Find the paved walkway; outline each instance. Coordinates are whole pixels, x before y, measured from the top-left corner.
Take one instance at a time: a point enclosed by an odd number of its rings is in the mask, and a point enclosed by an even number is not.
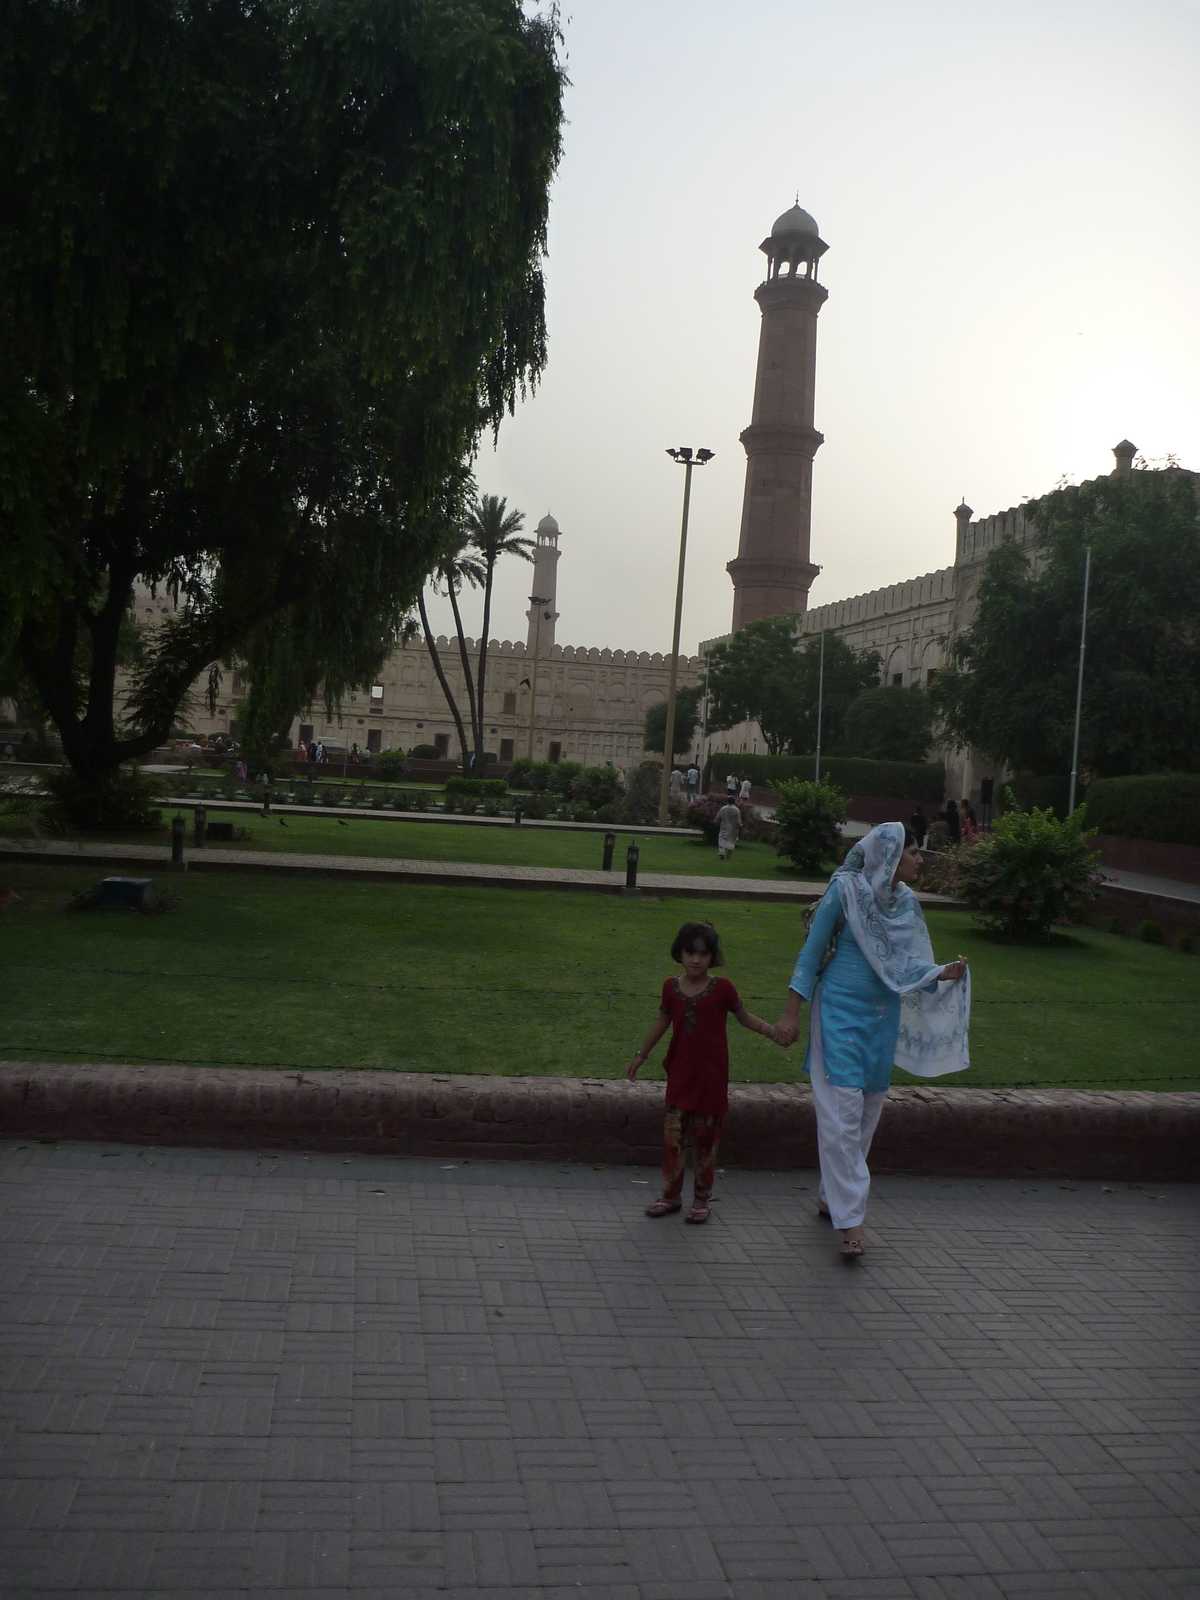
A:
[[[707,1229],[640,1215],[654,1186],[638,1171],[17,1143],[0,1146],[4,1289],[0,1293],[0,1585],[7,1600],[56,1594],[126,1600],[275,1596],[282,1600],[876,1600],[1176,1600],[1200,1594],[1197,1419],[1200,1191],[996,1181],[878,1180],[867,1261],[848,1269],[834,1258],[831,1231],[812,1216],[813,1175],[725,1174]]]
[[[210,847],[185,852],[188,870],[227,869],[356,877],[362,879],[549,889],[589,889],[613,893],[624,892],[625,876],[623,864],[615,864],[612,871],[413,860],[395,858],[290,852],[275,854],[256,851]],[[779,880],[640,872],[637,881],[639,890],[679,896],[773,902],[806,902],[821,897],[828,880]],[[0,863],[7,859],[81,862],[108,868],[119,866],[161,871],[170,869],[170,850],[160,846],[43,840],[22,846],[0,838]],[[960,903],[939,895],[920,894],[923,903],[953,908]]]

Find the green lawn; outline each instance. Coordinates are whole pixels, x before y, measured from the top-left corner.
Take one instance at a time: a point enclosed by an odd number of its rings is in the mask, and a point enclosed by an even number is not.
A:
[[[251,836],[222,848],[399,858],[415,860],[594,869],[602,866],[603,832],[533,828],[525,826],[375,820],[354,816],[344,819],[290,815],[263,818],[256,813],[210,812],[210,820],[231,820]],[[739,878],[785,879],[803,877],[765,843],[740,845],[731,861],[720,863],[714,848],[695,837],[638,835],[639,871]],[[627,846],[634,835],[615,827],[614,870],[624,871]],[[138,841],[166,845],[169,837],[166,827],[155,835],[136,836]],[[28,826],[9,821],[2,831],[28,839]]]
[[[725,941],[732,976],[749,1007],[772,1019],[778,1014],[801,931],[794,907],[512,890],[271,878],[214,872],[160,883],[179,895],[179,905],[165,916],[66,912],[66,896],[100,877],[99,870],[16,863],[0,873],[24,898],[0,916],[0,1058],[155,1061],[612,1077],[619,1074],[654,1014],[671,938],[681,921],[712,913]],[[929,918],[938,955],[968,954],[974,970],[973,1069],[944,1082],[980,1086],[1060,1085],[1199,1089],[1200,1071],[1192,1030],[1200,1021],[1200,960],[1088,929],[1037,948],[1007,948],[974,931],[963,913],[935,911]],[[733,1027],[734,1078],[744,1082],[795,1078],[801,1071],[801,1049],[787,1053]]]

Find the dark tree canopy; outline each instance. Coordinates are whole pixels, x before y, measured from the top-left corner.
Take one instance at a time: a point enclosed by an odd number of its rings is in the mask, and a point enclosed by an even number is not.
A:
[[[920,762],[925,759],[932,737],[932,708],[927,694],[921,686],[914,684],[909,686],[879,685],[862,691],[852,702],[846,712],[840,748],[845,755],[869,759]]]
[[[7,226],[0,237],[0,647],[36,685],[77,771],[97,774],[163,739],[190,683],[209,663],[238,653],[249,666],[260,724],[270,724],[323,686],[332,697],[372,676],[433,564],[446,522],[461,523],[475,443],[540,372],[546,359],[542,276],[549,184],[559,156],[563,77],[554,22],[525,15],[519,0],[151,0],[12,0],[0,40],[0,188]],[[119,630],[137,578],[178,595],[181,605],[149,643],[124,725],[113,723],[113,680]]]
[[[934,683],[932,697],[949,737],[1035,775],[1065,775],[1070,769],[1080,634],[1085,548],[1092,549],[1080,747],[1080,769],[1100,777],[1200,768],[1200,480],[1177,467],[1100,479],[1056,491],[1026,508],[1040,533],[1033,562],[1014,544],[1002,545],[988,557],[974,625],[951,644],[950,663]]]
[[[698,721],[702,690],[699,686],[681,688],[677,691],[673,741],[674,747],[673,758],[677,763],[681,755],[691,750],[693,738]],[[651,706],[646,712],[644,722],[644,749],[653,752],[664,752],[667,705],[664,701]]]
[[[816,749],[818,693],[821,674],[819,638],[798,639],[798,617],[782,616],[749,624],[709,653],[709,729],[722,729],[750,719],[759,723],[770,754],[804,754]],[[840,749],[845,711],[860,692],[878,682],[880,659],[876,652],[855,650],[834,634],[825,635],[821,735],[823,749]]]

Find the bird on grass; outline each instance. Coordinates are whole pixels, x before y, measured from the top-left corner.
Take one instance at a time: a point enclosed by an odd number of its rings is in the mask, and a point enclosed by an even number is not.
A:
[[[287,827],[286,821],[281,816],[278,821],[280,827]]]
[[[338,825],[344,827],[348,827],[349,824],[342,818],[334,818]]]

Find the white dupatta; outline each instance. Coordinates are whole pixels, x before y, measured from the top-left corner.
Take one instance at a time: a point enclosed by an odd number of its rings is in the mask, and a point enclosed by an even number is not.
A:
[[[905,829],[901,823],[884,823],[875,828],[853,846],[836,874],[845,922],[870,966],[887,988],[901,997],[901,1018],[894,1065],[920,1077],[935,1077],[969,1068],[968,1035],[971,995],[969,970],[959,982],[938,981],[942,964],[935,962],[927,928],[918,900],[908,885],[892,885],[893,876],[905,846]]]

